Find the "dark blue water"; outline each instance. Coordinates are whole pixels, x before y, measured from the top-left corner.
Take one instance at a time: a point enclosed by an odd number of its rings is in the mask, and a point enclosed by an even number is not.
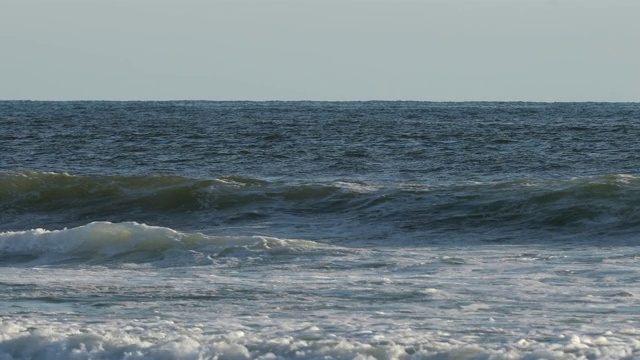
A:
[[[92,221],[132,221],[193,231],[246,234],[291,235],[335,241],[351,240],[380,242],[452,240],[474,237],[489,241],[540,238],[539,230],[560,234],[627,233],[638,229],[640,142],[640,104],[573,103],[292,102],[0,102],[0,230],[23,230],[37,227],[58,228],[82,225]],[[341,229],[342,235],[324,231],[328,228]]]
[[[262,179],[277,179],[292,182],[309,182],[343,180],[382,183],[418,182],[431,184],[532,179],[559,179],[578,176],[636,173],[640,154],[637,141],[640,107],[635,104],[564,103],[560,104],[522,103],[318,102],[1,102],[0,107],[2,161],[0,165],[3,171],[24,170],[63,172],[80,175],[174,175],[202,178],[212,178],[231,175]]]

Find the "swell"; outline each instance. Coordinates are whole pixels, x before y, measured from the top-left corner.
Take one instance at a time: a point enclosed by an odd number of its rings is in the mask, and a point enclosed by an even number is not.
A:
[[[625,230],[640,227],[640,178],[629,175],[612,175],[541,181],[527,180],[439,185],[399,184],[388,186],[341,182],[291,184],[240,177],[224,177],[216,179],[198,179],[174,176],[76,176],[53,173],[21,172],[0,174],[0,230],[23,230],[38,227],[58,228],[66,226],[79,226],[92,221],[135,221],[196,230],[224,226],[252,227],[259,226],[268,231],[279,227],[293,231],[302,224],[318,224],[319,228],[348,224],[357,230],[358,226],[386,226],[389,231],[410,232],[455,232],[482,229],[520,230],[524,229],[571,230]]]
[[[585,231],[622,230],[640,227],[640,178],[628,175],[606,175],[601,176],[549,181],[514,181],[466,185],[440,189],[434,194],[413,197],[416,204],[413,208],[420,209],[412,221],[407,221],[405,226],[417,228],[428,226],[432,228],[454,231],[463,228],[475,229],[485,227],[496,229],[521,230],[525,229],[548,230]],[[432,206],[426,207],[417,204],[428,201]],[[404,216],[409,214],[400,211],[399,215]]]

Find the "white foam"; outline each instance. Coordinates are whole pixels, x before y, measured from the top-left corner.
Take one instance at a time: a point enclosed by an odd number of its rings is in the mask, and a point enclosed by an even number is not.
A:
[[[351,192],[356,193],[371,193],[379,190],[383,187],[369,184],[364,184],[348,182],[343,182],[339,181],[333,183],[333,185]]]
[[[277,254],[278,246],[296,246],[294,242],[274,238],[247,237],[226,239],[232,244],[245,244],[252,256],[234,257],[235,263],[176,268],[79,266],[0,267],[0,359],[213,359],[290,359],[371,359],[493,359],[616,359],[640,355],[637,324],[632,316],[637,304],[638,255],[636,246],[603,248],[576,246],[559,248],[542,245],[488,245],[472,247],[395,247],[358,248],[312,253],[297,252],[286,258],[254,254]],[[192,239],[195,250],[177,247],[164,251],[165,261],[174,254],[178,263],[196,263],[181,257],[210,255],[221,239]],[[167,232],[183,243],[189,243],[177,232]],[[465,259],[461,261],[446,261],[442,259]],[[148,228],[137,223],[133,228]]]
[[[513,343],[505,343],[498,346],[486,346],[463,339],[446,338],[437,332],[425,333],[418,337],[401,330],[396,337],[371,336],[367,339],[358,340],[332,336],[318,328],[294,329],[289,335],[236,331],[222,331],[216,334],[206,333],[198,323],[189,328],[178,328],[157,323],[132,320],[128,323],[122,322],[101,322],[88,326],[75,322],[64,322],[39,319],[5,319],[0,319],[0,358],[5,359],[134,359],[302,359],[419,359],[423,358],[466,359],[578,359],[586,358],[615,359],[636,355],[640,348],[640,341],[623,334],[606,334],[588,335],[576,333],[560,334],[546,342],[523,338]],[[309,331],[318,332],[321,336],[307,337]]]
[[[261,236],[211,236],[200,233],[184,233],[166,227],[150,226],[133,222],[114,223],[106,222],[93,222],[86,225],[70,229],[56,230],[34,229],[26,231],[0,232],[0,256],[26,255],[34,257],[57,258],[61,256],[79,257],[87,260],[126,255],[135,253],[141,258],[168,255],[174,263],[177,256],[194,259],[209,256],[216,256],[233,249],[244,249],[256,251],[283,248],[289,249],[318,247],[323,245],[312,241],[292,239],[283,239]]]

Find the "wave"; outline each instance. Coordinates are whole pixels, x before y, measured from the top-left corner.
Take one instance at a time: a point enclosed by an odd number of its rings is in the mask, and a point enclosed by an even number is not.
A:
[[[516,181],[462,185],[436,191],[439,195],[431,198],[436,200],[423,216],[435,227],[445,229],[465,227],[477,228],[483,226],[500,227],[504,226],[517,229],[530,228],[556,230],[561,229],[589,229],[608,227],[622,229],[640,226],[640,178],[629,175],[608,175],[592,177],[576,178],[566,180],[544,181]]]
[[[354,187],[358,185],[338,182],[334,186],[314,185],[287,186],[269,183],[261,180],[236,176],[231,176],[208,180],[171,176],[77,176],[55,173],[22,172],[0,174],[0,202],[5,209],[10,207],[15,211],[30,209],[44,211],[84,207],[107,213],[127,210],[184,212],[207,209],[226,209],[270,200],[301,201],[311,201],[332,195],[344,188]]]
[[[316,227],[318,231],[341,227],[348,238],[348,231],[367,232],[366,228],[396,232],[430,232],[434,233],[491,231],[500,230],[512,232],[527,229],[580,231],[627,230],[640,228],[640,177],[620,174],[556,180],[526,180],[455,184],[405,184],[381,185],[340,181],[296,184],[266,181],[244,177],[223,177],[216,179],[198,179],[175,176],[79,176],[53,173],[23,172],[0,174],[0,230],[16,230],[40,227],[80,226],[93,221],[125,222],[134,221],[197,231],[218,227],[251,227],[271,230],[278,229],[297,231],[304,227]]]
[[[160,266],[184,266],[213,264],[217,258],[234,256],[239,257],[267,253],[271,255],[310,251],[327,246],[312,241],[256,236],[211,236],[199,233],[186,233],[167,228],[129,222],[122,223],[94,222],[89,224],[71,229],[55,230],[36,229],[25,231],[12,231],[0,233],[0,264],[8,264],[23,263],[31,265],[75,263],[99,264],[120,263],[150,263]]]

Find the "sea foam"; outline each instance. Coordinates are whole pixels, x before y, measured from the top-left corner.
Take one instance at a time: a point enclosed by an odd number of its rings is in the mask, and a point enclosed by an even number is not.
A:
[[[214,334],[206,333],[200,324],[178,330],[174,322],[157,320],[101,323],[88,328],[73,322],[65,323],[31,319],[22,319],[14,321],[0,320],[0,358],[5,359],[151,359],[394,359],[576,359],[592,358],[613,359],[631,357],[639,351],[640,343],[627,335],[610,333],[590,335],[571,333],[561,333],[546,343],[524,338],[516,342],[495,347],[476,344],[466,339],[443,339],[441,333],[434,331],[430,340],[427,335],[417,338],[408,333],[401,332],[401,337],[395,339],[373,336],[367,340],[358,340],[329,336],[317,327],[298,328],[286,336],[234,330]]]
[[[92,263],[99,263],[105,261],[145,262],[172,259],[176,260],[178,254],[200,255],[195,257],[208,264],[212,258],[228,255],[236,250],[257,252],[278,249],[292,249],[320,247],[324,245],[312,241],[259,236],[213,236],[200,233],[186,233],[163,227],[146,225],[133,222],[114,223],[108,222],[94,222],[70,229],[56,230],[34,229],[26,231],[13,231],[0,233],[0,259],[8,259],[15,256],[36,259],[41,263],[68,261],[82,261]],[[189,263],[183,264],[174,263],[171,265],[190,265]]]

